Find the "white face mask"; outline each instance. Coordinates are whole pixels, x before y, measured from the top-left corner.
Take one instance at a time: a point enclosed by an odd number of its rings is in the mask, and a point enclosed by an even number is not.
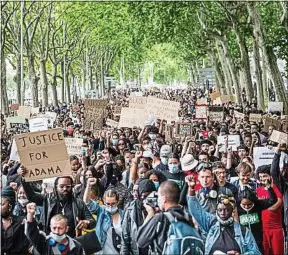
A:
[[[49,236],[57,242],[60,243],[66,238],[66,234],[58,235],[51,232]]]
[[[105,206],[105,210],[111,214],[113,215],[114,214],[118,211],[118,207],[117,206],[113,207],[109,207]]]
[[[168,158],[166,157],[161,157],[161,160],[162,164],[167,165],[168,165]]]
[[[18,201],[22,207],[25,207],[29,202],[29,200],[27,199],[18,199]]]
[[[156,134],[148,134],[148,136],[152,139],[150,140],[155,140],[156,138]]]

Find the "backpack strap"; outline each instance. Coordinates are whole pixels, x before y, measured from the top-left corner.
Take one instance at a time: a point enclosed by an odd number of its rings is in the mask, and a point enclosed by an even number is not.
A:
[[[169,221],[171,223],[175,221],[175,217],[169,212],[165,212],[163,213],[165,217],[166,215],[166,217]]]

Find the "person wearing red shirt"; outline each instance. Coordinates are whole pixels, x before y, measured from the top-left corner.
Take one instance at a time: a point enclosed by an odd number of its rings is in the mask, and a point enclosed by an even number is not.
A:
[[[267,209],[262,211],[262,216],[263,238],[263,243],[264,255],[277,255],[284,254],[284,234],[283,225],[282,208],[283,204],[282,195],[276,185],[271,185],[277,197],[278,201],[274,205]],[[271,182],[272,180],[270,173],[270,165],[266,165],[258,168],[257,171],[257,176],[259,181],[261,185],[256,190],[258,199],[265,199],[269,198],[269,194],[267,190],[263,185],[267,179]]]

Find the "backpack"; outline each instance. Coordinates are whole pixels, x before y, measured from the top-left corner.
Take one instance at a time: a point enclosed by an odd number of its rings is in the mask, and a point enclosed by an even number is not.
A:
[[[204,242],[199,234],[196,229],[195,229],[187,223],[181,221],[177,221],[170,212],[165,212],[164,214],[170,222],[170,226],[168,232],[168,237],[164,245],[162,255],[204,255]]]

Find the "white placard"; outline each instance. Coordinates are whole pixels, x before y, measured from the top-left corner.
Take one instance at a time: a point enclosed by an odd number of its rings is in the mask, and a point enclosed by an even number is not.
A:
[[[17,161],[19,162],[20,161],[18,152],[17,147],[15,140],[14,138],[12,144],[10,155],[9,161],[10,160]]]
[[[65,142],[67,150],[69,156],[74,155],[81,155],[81,150],[83,142],[83,139],[79,138],[65,138]]]
[[[238,135],[228,135],[228,147],[232,147],[232,151],[237,151],[237,148],[240,144],[240,136]],[[224,152],[225,144],[225,137],[227,136],[218,136],[217,139],[217,144],[222,144],[222,145],[219,150],[219,152]]]
[[[253,158],[256,171],[259,166],[272,164],[273,159],[275,154],[275,151],[277,147],[273,147],[270,149],[267,147],[254,147],[253,150]]]
[[[35,132],[48,130],[48,120],[46,118],[43,117],[39,118],[29,119],[29,128],[30,132]]]
[[[268,111],[271,112],[277,112],[275,111],[283,112],[283,102],[268,102]]]
[[[195,105],[195,119],[207,119],[207,114],[208,106],[201,106],[203,105],[199,106]]]

